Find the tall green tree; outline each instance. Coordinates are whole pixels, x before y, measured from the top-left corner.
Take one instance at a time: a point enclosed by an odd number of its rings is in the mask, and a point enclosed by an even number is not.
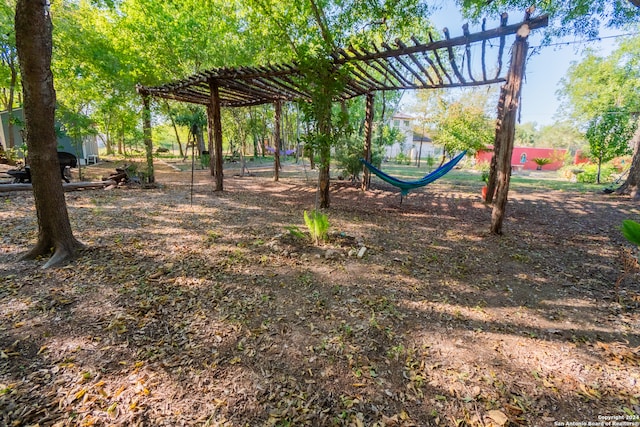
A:
[[[537,124],[534,122],[529,122],[517,125],[516,124],[515,139],[515,144],[522,146],[535,146],[537,141],[539,140],[539,132],[537,128]]]
[[[34,248],[24,255],[24,259],[33,259],[42,255],[54,254],[43,267],[55,266],[72,257],[83,245],[73,237],[61,182],[54,123],[55,105],[56,100],[53,75],[51,69],[52,45],[52,25],[49,9],[45,0],[18,0],[15,18],[16,44],[22,76],[26,138],[29,154],[34,197],[38,221],[38,240]]]
[[[574,120],[563,120],[565,121],[555,122],[554,124],[542,126],[539,132],[538,140],[542,146],[556,148],[563,148],[568,149],[570,153],[574,154],[579,150],[583,150],[587,148],[583,133],[578,129]]]
[[[561,83],[560,93],[566,110],[586,131],[594,159],[599,159],[601,152],[617,151],[615,148],[604,148],[620,146],[619,151],[623,151],[628,147],[634,151],[629,175],[625,183],[616,191],[621,194],[628,193],[637,194],[637,189],[640,184],[640,155],[637,150],[640,139],[640,129],[630,133],[630,129],[638,129],[637,122],[631,128],[628,120],[638,121],[640,109],[640,37],[637,36],[622,42],[616,50],[606,57],[601,57],[590,51],[582,61],[572,65]],[[605,136],[605,132],[613,132],[613,135]],[[620,140],[626,138],[626,143]],[[610,156],[604,155],[604,159]]]
[[[443,146],[443,155],[442,162],[444,162],[446,153],[453,154],[457,151],[466,150],[473,151],[486,148],[492,141],[494,134],[494,126],[490,113],[491,105],[495,103],[495,92],[486,88],[480,89],[468,89],[456,91],[435,90],[431,91],[422,91],[417,94],[417,101],[412,110],[431,132],[435,143]]]
[[[586,134],[586,138],[589,143],[590,151],[590,157],[597,162],[598,169],[597,170],[596,182],[600,184],[600,173],[602,164],[618,156],[632,153],[629,146],[629,142],[635,131],[637,124],[630,113],[623,108],[612,107],[612,108],[595,117],[589,122]]]

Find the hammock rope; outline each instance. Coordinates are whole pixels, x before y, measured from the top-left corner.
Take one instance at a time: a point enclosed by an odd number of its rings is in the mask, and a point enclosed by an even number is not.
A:
[[[466,150],[465,150],[435,170],[426,175],[422,178],[418,180],[406,181],[392,176],[375,167],[370,163],[363,159],[360,159],[361,163],[365,165],[368,169],[381,179],[386,182],[400,189],[401,191],[401,198],[407,195],[410,191],[427,185],[442,177],[455,167],[462,159],[466,155]]]

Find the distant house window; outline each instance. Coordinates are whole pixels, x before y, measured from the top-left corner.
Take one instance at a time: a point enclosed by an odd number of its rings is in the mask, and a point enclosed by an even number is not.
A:
[[[522,153],[521,157],[520,158],[520,163],[522,164],[526,163],[527,159],[527,157],[526,153]]]
[[[400,122],[399,120],[394,120],[394,126],[395,128],[399,128]]]
[[[410,125],[410,124],[409,120],[404,120],[404,122],[403,123],[405,127],[409,127]]]

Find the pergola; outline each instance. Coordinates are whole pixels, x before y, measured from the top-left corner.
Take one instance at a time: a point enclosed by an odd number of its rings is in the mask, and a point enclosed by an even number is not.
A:
[[[509,26],[506,14],[502,14],[499,27],[487,30],[483,21],[481,32],[471,34],[467,25],[463,25],[463,35],[451,38],[448,29],[442,30],[446,38],[436,41],[431,34],[426,44],[413,36],[410,42],[395,40],[394,46],[384,43],[380,46],[372,44],[367,48],[351,46],[331,53],[331,66],[338,70],[346,67],[348,75],[347,83],[335,101],[339,102],[360,96],[366,96],[366,112],[364,157],[369,159],[370,155],[373,114],[373,96],[375,92],[392,90],[452,88],[485,85],[507,82],[502,90],[498,112],[494,161],[501,155],[501,162],[492,165],[492,177],[505,185],[498,185],[497,197],[504,193],[505,204],[510,168],[515,113],[519,100],[521,80],[526,60],[527,39],[530,31],[548,25],[548,15],[532,18],[529,9],[523,21]],[[216,191],[223,190],[221,107],[243,107],[271,103],[275,105],[274,140],[279,148],[281,103],[289,101],[312,101],[306,88],[304,74],[297,63],[249,67],[223,67],[200,72],[184,79],[153,87],[138,86],[137,90],[142,95],[145,106],[145,134],[150,147],[149,97],[156,97],[207,106],[209,147],[212,152],[211,172],[214,177]],[[502,66],[507,39],[513,35],[516,39],[511,50],[511,63],[508,71]],[[507,151],[501,152],[500,141],[502,133],[512,133],[507,139]],[[275,176],[277,180],[279,161],[276,149]],[[367,188],[370,178],[366,169],[363,184]],[[508,90],[510,75],[517,79]],[[487,69],[487,63],[492,64],[492,69]]]

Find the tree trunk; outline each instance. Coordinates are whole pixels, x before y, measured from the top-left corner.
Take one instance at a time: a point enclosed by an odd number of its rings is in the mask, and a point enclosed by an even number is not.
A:
[[[179,151],[180,157],[185,158],[185,156],[177,127],[177,126],[172,113],[171,114],[171,109],[168,103],[169,102],[165,102],[166,107],[173,127],[177,142],[179,149]]]
[[[121,124],[120,134],[118,137],[118,145],[117,143],[118,149],[118,154],[122,155],[126,154],[124,145],[125,133],[125,125],[123,120]]]
[[[528,46],[527,38],[530,31],[528,25],[524,24],[518,31],[513,47],[510,67],[505,85],[501,88],[501,95],[499,103],[497,126],[495,145],[499,150],[495,152],[494,157],[496,166],[495,173],[495,182],[497,183],[490,230],[495,234],[502,234],[502,225],[505,213],[511,174],[511,164],[515,133],[516,118],[520,100],[522,83],[526,61]],[[492,190],[488,187],[487,198],[493,197]]]
[[[320,208],[328,208],[330,204],[330,148],[331,147],[323,145],[320,149],[320,156],[319,177],[319,188],[320,204]]]
[[[640,116],[638,120],[638,125],[632,139],[631,144],[634,148],[633,156],[628,176],[624,183],[616,190],[616,194],[629,194],[635,199],[640,197],[638,190],[640,183]]]
[[[39,256],[49,254],[53,249],[53,255],[43,267],[47,268],[57,265],[71,258],[83,245],[75,239],[72,232],[61,182],[54,121],[55,105],[55,93],[51,69],[52,41],[52,25],[46,0],[18,0],[16,7],[15,27],[16,31],[16,43],[22,77],[24,100],[25,131],[30,163],[34,197],[38,222],[38,240],[34,248],[24,255],[22,259],[33,259]]]

